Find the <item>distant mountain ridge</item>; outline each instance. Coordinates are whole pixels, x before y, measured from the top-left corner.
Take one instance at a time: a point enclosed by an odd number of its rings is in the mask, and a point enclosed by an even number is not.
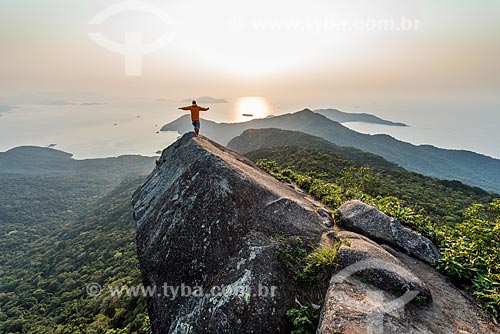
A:
[[[72,154],[51,148],[32,146],[20,146],[12,149],[6,152],[0,152],[0,173],[33,174],[61,172],[94,172],[114,174],[122,176],[128,174],[138,174],[148,172],[154,165],[154,158],[137,155],[126,155],[118,157],[78,160],[72,158]]]
[[[201,127],[202,134],[224,145],[228,144],[231,139],[252,128],[275,128],[299,131],[320,137],[340,146],[354,147],[361,150],[379,155],[391,162],[395,163],[408,170],[442,179],[458,180],[466,184],[483,188],[483,189],[500,193],[500,160],[469,151],[443,149],[428,145],[415,145],[398,140],[388,135],[372,135],[359,133],[344,126],[322,115],[315,113],[307,109],[295,113],[282,115],[264,119],[257,119],[242,123],[217,123],[212,121],[202,120]],[[185,115],[162,127],[161,131],[176,131],[180,133],[192,131],[189,115]]]
[[[6,112],[16,108],[18,107],[7,105],[0,105],[0,113],[2,112]]]
[[[499,196],[480,188],[468,186],[458,181],[443,180],[408,171],[376,155],[353,148],[338,146],[319,137],[306,134],[302,132],[270,128],[268,129],[249,129],[231,140],[227,147],[242,153],[254,162],[264,159],[273,161],[282,166],[303,174],[315,174],[330,182],[336,183],[342,176],[344,171],[354,167],[369,167],[370,174],[377,180],[372,188],[373,193],[382,196],[394,196],[412,205],[423,208],[427,214],[437,221],[455,224],[463,218],[461,213],[464,208],[476,203],[486,205]]]
[[[78,105],[80,106],[86,107],[91,106],[98,106],[105,105],[108,103],[98,102],[83,102]]]
[[[245,154],[251,151],[265,148],[291,146],[310,148],[332,152],[345,159],[358,163],[359,165],[394,169],[400,167],[377,155],[359,150],[351,147],[342,147],[328,141],[320,137],[309,135],[302,132],[278,129],[274,128],[263,129],[251,129],[244,131],[241,135],[234,138],[228,143],[227,147],[241,153]]]
[[[371,114],[365,113],[351,113],[345,112],[335,109],[318,109],[313,111],[327,117],[332,120],[340,123],[355,122],[360,122],[378,124],[391,126],[408,127],[406,123],[395,122],[383,119]]]
[[[202,96],[196,99],[197,103],[228,103],[228,101],[224,99],[209,97],[211,96]],[[181,101],[187,103],[190,103],[194,100],[192,99],[185,99]]]
[[[38,105],[53,106],[57,106],[74,105],[75,103],[59,99],[56,99],[39,94],[31,94],[29,95],[3,96],[0,96],[0,103],[8,105]]]

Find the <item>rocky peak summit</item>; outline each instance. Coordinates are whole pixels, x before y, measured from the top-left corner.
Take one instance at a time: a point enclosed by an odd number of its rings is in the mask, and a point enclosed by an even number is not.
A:
[[[134,196],[132,201],[137,225],[137,239],[139,259],[145,285],[160,287],[164,285],[177,286],[202,287],[205,293],[213,288],[218,289],[223,286],[244,291],[243,296],[230,289],[220,295],[190,296],[172,299],[164,296],[153,296],[147,301],[154,333],[266,333],[283,333],[289,330],[285,314],[287,309],[294,307],[294,282],[287,282],[288,274],[285,267],[276,256],[277,244],[271,241],[274,235],[289,238],[299,236],[307,242],[317,243],[326,229],[327,219],[318,213],[319,204],[307,199],[257,168],[246,158],[203,137],[194,137],[190,132],[163,151],[157,166]],[[260,289],[276,287],[275,293],[257,297],[252,294]]]

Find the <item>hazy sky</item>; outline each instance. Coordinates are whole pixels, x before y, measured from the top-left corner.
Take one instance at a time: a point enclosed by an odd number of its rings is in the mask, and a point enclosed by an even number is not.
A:
[[[138,3],[112,0],[0,0],[0,95],[63,90],[93,91],[105,94],[179,98],[186,96],[212,95],[218,97],[257,95],[272,97],[325,101],[365,101],[369,100],[401,102],[421,100],[499,106],[500,95],[500,1],[496,0],[346,1],[320,0],[310,1],[282,0],[222,1],[144,1],[156,8],[154,15],[135,10],[113,14],[100,25],[89,25],[90,20],[111,5],[138,7]],[[89,37],[91,32],[100,33],[117,44],[124,44],[126,32],[137,38],[139,32],[143,44],[149,44],[164,35],[172,39],[159,50],[143,57],[143,76],[125,76],[125,56],[105,49]]]

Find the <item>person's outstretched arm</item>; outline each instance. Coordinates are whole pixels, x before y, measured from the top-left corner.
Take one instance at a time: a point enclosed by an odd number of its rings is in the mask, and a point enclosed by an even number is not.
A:
[[[202,107],[200,110],[203,111],[208,111],[209,109],[209,107],[205,108]]]
[[[190,110],[190,106],[186,106],[184,107],[180,107],[177,109],[184,110]]]

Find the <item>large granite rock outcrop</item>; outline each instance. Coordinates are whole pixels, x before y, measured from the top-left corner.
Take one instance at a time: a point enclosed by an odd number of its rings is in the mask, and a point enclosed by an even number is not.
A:
[[[285,333],[290,331],[285,311],[295,306],[294,283],[284,265],[276,255],[277,245],[273,240],[277,235],[282,239],[299,235],[305,242],[318,243],[326,229],[328,218],[318,214],[319,205],[263,172],[243,156],[225,148],[203,137],[194,137],[190,132],[163,151],[157,166],[133,197],[132,203],[137,226],[137,247],[144,285],[159,287],[166,285],[177,287],[186,286],[203,288],[203,296],[195,295],[173,298],[159,294],[148,298],[148,308],[154,333]],[[259,285],[263,291],[274,288],[274,294],[258,296]],[[213,287],[217,293],[221,287],[229,288],[213,297],[209,292]]]

